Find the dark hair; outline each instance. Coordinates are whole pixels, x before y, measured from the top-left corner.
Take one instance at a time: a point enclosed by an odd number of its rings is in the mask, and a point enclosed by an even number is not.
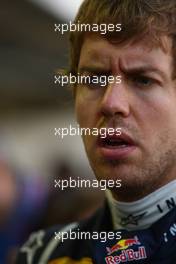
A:
[[[162,46],[161,37],[166,35],[172,39],[172,52],[174,65],[176,60],[176,0],[84,0],[75,19],[74,24],[97,24],[99,25],[103,23],[117,25],[115,24],[122,23],[122,30],[119,32],[108,32],[104,37],[110,40],[114,40],[118,43],[127,42],[131,40],[136,41],[149,35],[151,44]],[[86,32],[75,31],[77,32],[70,32],[70,70],[73,74],[77,74],[77,70],[79,62],[81,49]],[[174,66],[174,78],[175,76],[175,65]]]

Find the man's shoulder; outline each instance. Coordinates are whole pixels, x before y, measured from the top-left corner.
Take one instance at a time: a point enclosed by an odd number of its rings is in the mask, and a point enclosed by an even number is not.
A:
[[[79,222],[75,222],[64,226],[60,226],[62,225],[52,227],[47,230],[41,230],[37,232],[31,234],[29,238],[25,244],[21,248],[17,260],[17,264],[39,264],[52,263],[51,259],[64,258],[68,258],[76,254],[76,257],[80,259],[84,257],[85,260],[84,263],[91,263],[89,259],[89,240],[83,240],[77,239],[76,235],[82,231],[88,232],[92,232],[96,228],[95,226],[101,217],[101,213],[103,208],[99,208],[92,216],[85,220]],[[72,235],[72,239],[70,239],[70,234]]]
[[[47,261],[59,247],[62,248],[64,243],[63,242],[61,235],[69,231],[69,230],[73,230],[80,225],[78,224],[80,223],[72,223],[65,226],[55,226],[50,228],[46,230],[40,230],[31,234],[29,238],[21,248],[17,259],[17,263],[20,264],[32,264],[36,263],[41,264],[48,263]]]

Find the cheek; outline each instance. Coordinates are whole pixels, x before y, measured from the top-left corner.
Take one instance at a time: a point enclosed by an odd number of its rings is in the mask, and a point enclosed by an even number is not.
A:
[[[85,118],[85,105],[82,99],[79,95],[78,92],[75,99],[75,113],[78,124],[82,127],[83,127],[83,125]]]
[[[95,126],[96,122],[96,115],[97,117],[96,110],[97,109],[95,105],[86,100],[81,97],[83,96],[79,96],[79,93],[76,97],[75,102],[75,112],[77,120],[78,124],[79,122],[80,127],[84,127],[84,128],[88,127],[92,127]]]
[[[77,122],[80,126],[81,128],[85,128],[86,127],[86,123],[85,120],[87,120],[86,117],[85,107],[84,104],[80,104],[79,102],[76,102],[75,109],[76,116]]]
[[[153,97],[147,100],[143,101],[143,103],[141,106],[141,118],[140,120],[143,124],[144,129],[143,133],[147,132],[146,133],[146,136],[150,134],[150,139],[151,141],[156,139],[155,135],[156,136],[162,136],[164,133],[166,136],[166,131],[170,134],[176,131],[176,124],[175,120],[176,112],[176,105],[173,99],[169,96],[165,94],[166,95],[159,95],[155,94],[155,97]]]

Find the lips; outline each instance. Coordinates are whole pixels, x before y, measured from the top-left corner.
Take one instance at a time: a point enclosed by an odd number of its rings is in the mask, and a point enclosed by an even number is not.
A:
[[[136,149],[136,145],[133,139],[127,134],[122,132],[121,135],[108,135],[104,138],[99,137],[98,140],[98,148],[101,154],[102,155],[106,158],[115,159],[123,158],[128,156]]]
[[[122,134],[118,136],[119,135],[112,135],[114,136],[108,135],[104,138],[99,137],[98,142],[99,140],[99,146],[109,148],[123,148],[129,146],[131,146],[135,144],[131,137],[124,133],[122,133]]]

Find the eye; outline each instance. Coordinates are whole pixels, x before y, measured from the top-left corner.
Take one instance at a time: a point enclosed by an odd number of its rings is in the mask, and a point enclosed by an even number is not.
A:
[[[132,81],[136,84],[135,85],[139,86],[148,87],[153,85],[154,84],[154,80],[151,78],[147,76],[136,76],[132,77]]]

